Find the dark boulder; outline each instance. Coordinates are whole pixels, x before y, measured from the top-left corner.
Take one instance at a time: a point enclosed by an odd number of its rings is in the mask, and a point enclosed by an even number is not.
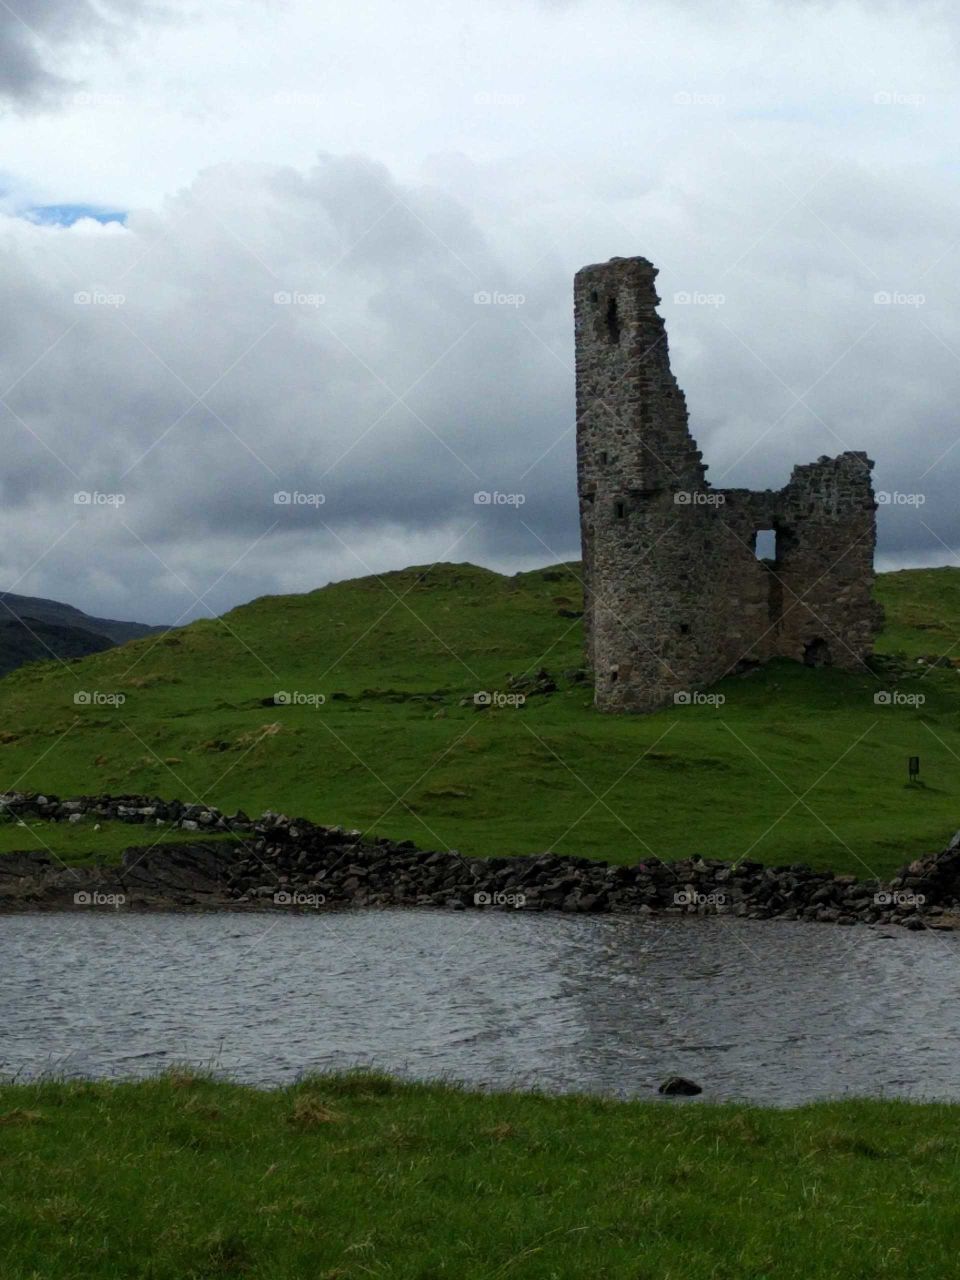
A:
[[[696,1096],[703,1092],[702,1087],[689,1079],[679,1076],[671,1076],[661,1083],[657,1091],[663,1096]]]

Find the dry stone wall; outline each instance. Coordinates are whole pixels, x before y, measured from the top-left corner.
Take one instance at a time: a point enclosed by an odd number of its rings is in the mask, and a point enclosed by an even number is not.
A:
[[[423,851],[409,841],[397,842],[269,811],[254,821],[241,813],[229,817],[213,807],[132,795],[60,798],[52,794],[0,793],[0,820],[40,819],[49,825],[43,838],[50,850],[0,855],[0,912],[39,910],[330,910],[361,907],[434,907],[459,910],[495,909],[648,915],[711,915],[845,924],[899,924],[911,929],[954,929],[960,922],[960,832],[943,851],[909,863],[888,884],[794,864],[774,867],[747,860],[731,861],[693,856],[669,862],[653,857],[631,866],[548,852],[533,856],[465,857],[452,850]],[[108,820],[130,824],[139,835],[117,865],[67,866],[56,857],[56,824]],[[178,843],[157,843],[158,827],[185,833]],[[209,838],[229,831],[237,840]]]

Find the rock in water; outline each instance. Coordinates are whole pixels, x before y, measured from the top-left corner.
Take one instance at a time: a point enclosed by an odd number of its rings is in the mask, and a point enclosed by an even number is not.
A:
[[[670,1096],[694,1096],[702,1093],[702,1087],[687,1078],[677,1076],[673,1076],[666,1079],[659,1087],[658,1092],[663,1095]]]

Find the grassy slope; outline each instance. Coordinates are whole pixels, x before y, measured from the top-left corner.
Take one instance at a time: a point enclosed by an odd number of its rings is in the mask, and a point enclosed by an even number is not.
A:
[[[552,1280],[587,1276],[599,1280],[815,1280],[828,1277],[940,1279],[956,1273],[959,1137],[956,1107],[883,1102],[826,1103],[791,1111],[471,1093],[368,1076],[326,1077],[270,1093],[176,1075],[142,1084],[43,1084],[0,1088],[0,1271],[6,1280],[197,1279],[204,1277],[431,1280]]]
[[[887,874],[911,855],[939,847],[960,821],[960,674],[954,670],[912,674],[897,687],[926,696],[923,708],[875,706],[873,694],[890,680],[776,663],[747,677],[723,681],[724,707],[674,707],[648,717],[605,717],[592,711],[589,687],[565,681],[555,696],[531,699],[527,708],[479,712],[458,702],[478,689],[506,689],[507,675],[544,665],[557,674],[581,663],[581,624],[557,612],[579,606],[579,582],[570,566],[506,578],[466,564],[433,568],[423,581],[413,570],[341,583],[301,596],[265,598],[158,640],[154,636],[66,666],[50,662],[25,668],[0,681],[0,786],[79,792],[145,791],[258,812],[265,806],[475,854],[556,850],[624,861],[697,852],[778,862],[803,861],[864,874]],[[890,618],[880,651],[945,653],[960,639],[960,570],[942,569],[884,575],[877,586]],[[325,706],[262,707],[259,700],[279,690],[324,694]],[[122,708],[74,705],[77,689],[126,694]],[[906,760],[919,753],[926,786],[906,787]],[[18,846],[7,831],[2,847]]]
[[[48,853],[63,865],[83,865],[94,861],[107,864],[118,864],[124,850],[134,845],[148,847],[158,843],[182,843],[193,836],[179,829],[149,825],[135,826],[120,822],[101,822],[99,831],[94,831],[92,825],[55,824],[32,819],[24,823],[0,823],[0,853],[25,852]],[[213,840],[231,840],[236,838],[225,834],[204,832],[201,838],[206,842]]]

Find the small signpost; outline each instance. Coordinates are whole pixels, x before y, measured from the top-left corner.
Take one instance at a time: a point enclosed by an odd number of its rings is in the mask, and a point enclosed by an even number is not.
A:
[[[919,779],[920,767],[920,760],[919,756],[910,756],[908,759],[908,768],[909,778],[911,782]]]

